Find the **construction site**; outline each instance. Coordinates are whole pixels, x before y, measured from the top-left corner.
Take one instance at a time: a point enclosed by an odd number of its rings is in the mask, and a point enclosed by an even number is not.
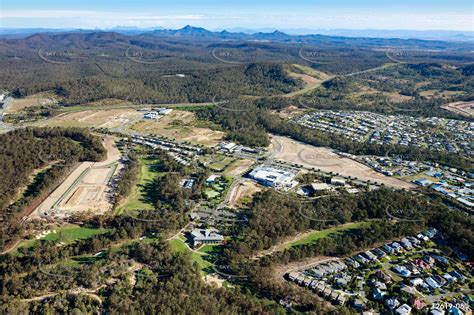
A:
[[[112,179],[119,173],[123,166],[120,162],[121,155],[119,150],[115,146],[114,141],[111,137],[107,137],[104,141],[104,146],[107,150],[107,160],[100,162],[82,162],[76,168],[56,190],[41,203],[30,216],[30,219],[35,218],[60,219],[68,217],[74,214],[88,212],[95,214],[100,214],[111,210],[114,190]]]

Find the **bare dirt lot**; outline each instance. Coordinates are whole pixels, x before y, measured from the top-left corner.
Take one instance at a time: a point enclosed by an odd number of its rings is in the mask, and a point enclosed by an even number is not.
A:
[[[100,104],[95,105],[90,105],[92,109],[87,109],[71,112],[66,112],[49,119],[40,121],[33,123],[34,126],[53,126],[68,127],[70,126],[88,128],[92,127],[101,128],[108,128],[117,131],[127,131],[124,129],[130,129],[134,131],[146,134],[159,135],[175,139],[179,141],[188,141],[192,143],[212,147],[221,141],[225,134],[224,132],[213,130],[209,128],[199,126],[194,113],[186,111],[174,110],[169,114],[164,116],[159,119],[147,120],[142,119],[144,112],[129,107],[119,108],[99,108]],[[107,103],[111,107],[116,103]]]
[[[246,159],[238,159],[231,164],[224,170],[224,174],[226,175],[233,176],[237,176],[241,175],[249,169],[250,167],[254,162],[254,161]]]
[[[272,112],[277,114],[282,118],[287,119],[291,119],[304,113],[307,109],[303,108],[300,108],[293,105],[277,111],[274,111]]]
[[[64,113],[50,119],[36,123],[39,126],[59,126],[66,127],[70,126],[79,127],[117,128],[135,122],[144,114],[133,109],[127,108],[122,109],[98,110],[87,110],[68,113]]]
[[[249,197],[258,192],[262,190],[263,189],[254,182],[250,180],[242,180],[238,183],[237,183],[229,193],[229,207],[233,208],[237,206],[241,200],[245,197]]]
[[[91,162],[84,162],[79,165],[53,193],[41,203],[29,217],[34,218],[43,217],[50,218],[54,217],[59,218],[65,217],[78,212],[91,211],[94,213],[103,213],[112,209],[111,198],[112,189],[108,184],[110,179],[122,166],[118,162],[121,156],[120,151],[115,147],[113,138],[107,137],[103,143],[107,151],[107,157],[105,161],[95,163]]]
[[[440,107],[444,109],[467,117],[474,117],[474,101],[469,101],[471,102],[458,102],[450,103],[442,106]]]
[[[179,141],[188,141],[192,143],[205,145],[206,146],[212,147],[221,141],[224,136],[224,132],[212,130],[213,129],[198,127],[194,126],[196,119],[194,113],[185,111],[173,110],[171,113],[157,120],[153,120],[141,121],[133,125],[131,129],[140,132],[159,135],[175,139]]]
[[[15,98],[10,104],[7,110],[6,109],[6,114],[16,113],[26,108],[34,106],[50,105],[56,102],[52,94],[48,93],[39,93],[37,94],[33,94],[28,96],[24,98]]]
[[[88,172],[84,177],[82,181],[85,184],[105,184],[107,180],[108,174],[110,173],[110,169],[108,168],[96,168],[94,172]]]
[[[373,182],[382,183],[388,186],[393,187],[410,189],[415,187],[413,184],[380,174],[362,164],[348,158],[342,157],[337,154],[332,150],[327,148],[317,147],[298,142],[286,137],[272,136],[272,145],[279,148],[275,153],[274,158],[280,160],[292,163],[300,164],[306,167],[318,169],[325,172],[329,172],[338,173],[345,176],[355,177],[365,181],[369,180]]]

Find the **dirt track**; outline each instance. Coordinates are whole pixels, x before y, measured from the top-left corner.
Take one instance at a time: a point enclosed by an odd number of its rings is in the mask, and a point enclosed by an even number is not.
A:
[[[327,148],[313,146],[298,142],[289,138],[274,135],[272,138],[272,144],[279,149],[275,151],[274,159],[299,164],[309,168],[314,168],[326,172],[338,173],[341,175],[354,177],[365,181],[369,180],[373,182],[382,183],[388,186],[393,187],[410,189],[415,187],[413,184],[391,177],[378,173],[364,165],[348,158],[342,157],[337,154],[332,150]]]

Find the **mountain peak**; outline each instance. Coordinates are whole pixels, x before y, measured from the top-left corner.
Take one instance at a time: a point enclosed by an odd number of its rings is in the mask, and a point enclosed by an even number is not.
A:
[[[180,32],[193,33],[210,33],[210,31],[209,31],[204,28],[191,26],[192,25],[187,25],[181,29],[177,30]]]

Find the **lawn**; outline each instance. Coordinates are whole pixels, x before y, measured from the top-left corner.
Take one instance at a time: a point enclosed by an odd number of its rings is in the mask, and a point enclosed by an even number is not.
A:
[[[208,199],[212,199],[218,197],[220,194],[221,193],[211,188],[206,188],[205,193],[205,194],[207,198]]]
[[[419,179],[427,179],[435,183],[439,182],[439,179],[434,177],[429,176],[423,173],[419,173],[421,174],[417,174],[409,176],[405,176],[401,177],[403,179],[407,181],[413,181]]]
[[[341,225],[331,228],[319,231],[315,231],[304,234],[301,238],[290,243],[285,246],[285,248],[293,247],[294,246],[308,244],[313,242],[319,239],[324,238],[337,233],[341,233],[341,232],[370,226],[371,222],[369,221],[363,221],[361,222],[353,222]]]
[[[218,251],[222,249],[222,247],[221,245],[211,244],[207,244],[200,247],[198,251],[202,253],[207,253],[214,252]]]
[[[125,204],[118,209],[119,214],[125,210],[152,210],[154,209],[153,205],[146,200],[146,188],[160,173],[153,169],[153,165],[157,163],[157,160],[153,160],[142,158],[138,159],[139,168],[138,183],[133,189]]]
[[[184,253],[188,252],[190,255],[192,261],[196,263],[203,273],[208,273],[204,270],[206,269],[212,265],[211,263],[203,259],[203,255],[204,256],[208,255],[205,253],[199,253],[191,251],[181,239],[172,239],[168,241],[171,248],[171,250],[175,252]]]

